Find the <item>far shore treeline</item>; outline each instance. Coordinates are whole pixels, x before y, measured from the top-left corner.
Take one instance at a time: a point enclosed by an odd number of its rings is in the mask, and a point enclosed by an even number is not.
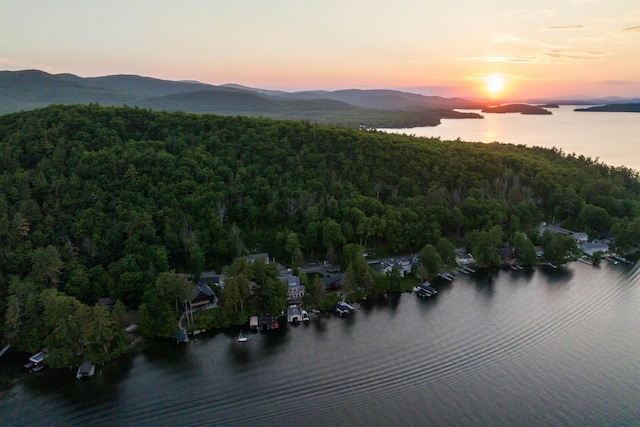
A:
[[[86,359],[99,364],[125,351],[124,325],[131,310],[139,310],[141,331],[150,336],[171,336],[177,325],[176,300],[189,297],[192,288],[178,272],[197,276],[207,270],[225,271],[228,284],[220,294],[220,306],[196,321],[214,327],[246,322],[249,313],[285,308],[286,287],[276,278],[277,271],[260,263],[248,266],[244,254],[265,252],[293,269],[308,261],[340,262],[346,274],[344,286],[355,292],[376,293],[399,289],[396,278],[372,278],[361,254],[365,251],[380,256],[419,252],[423,276],[433,276],[444,263],[451,267],[452,248],[464,245],[480,265],[498,265],[496,248],[509,243],[524,262],[535,262],[534,244],[544,246],[547,262],[561,262],[572,243],[552,233],[538,234],[540,221],[563,222],[563,227],[588,233],[591,238],[609,238],[617,248],[627,250],[640,244],[640,182],[638,172],[622,167],[613,167],[557,149],[430,139],[293,121],[192,114],[90,105],[86,106],[57,106],[0,116],[0,318],[4,319],[1,339],[19,350],[34,352],[47,347],[51,367],[73,366]],[[310,305],[321,308],[329,301],[318,281],[305,277]],[[247,283],[254,280],[262,289],[261,299],[249,298]],[[103,296],[118,302],[111,311],[95,303]]]

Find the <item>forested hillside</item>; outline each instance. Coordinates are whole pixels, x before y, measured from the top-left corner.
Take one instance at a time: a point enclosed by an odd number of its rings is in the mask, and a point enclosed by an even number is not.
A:
[[[135,309],[146,290],[158,285],[159,274],[171,270],[195,273],[228,265],[239,255],[264,251],[286,264],[297,258],[324,260],[338,256],[345,244],[356,243],[379,255],[415,251],[444,237],[472,248],[479,242],[503,243],[520,231],[534,237],[536,225],[542,220],[564,220],[567,227],[587,231],[591,236],[611,235],[619,246],[630,247],[640,243],[640,182],[636,171],[608,166],[556,150],[520,146],[426,139],[292,121],[160,112],[137,109],[91,106],[53,106],[38,110],[0,116],[0,271],[1,315],[25,312],[27,302],[19,297],[32,289],[50,289],[47,299],[69,295],[90,306],[100,297],[110,296]],[[11,335],[11,324],[4,327],[6,337]]]

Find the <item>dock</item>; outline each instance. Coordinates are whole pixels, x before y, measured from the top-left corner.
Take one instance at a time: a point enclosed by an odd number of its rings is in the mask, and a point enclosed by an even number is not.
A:
[[[421,298],[427,298],[432,296],[433,294],[423,289],[419,289],[416,293],[417,296]]]
[[[429,282],[425,282],[421,284],[414,288],[414,291],[417,295],[418,296],[422,298],[427,298],[433,296],[439,292],[435,289],[436,288],[431,287]]]
[[[452,281],[456,279],[457,277],[449,272],[444,272],[446,273],[438,273],[438,276],[448,281]]]
[[[42,363],[48,355],[48,351],[45,349],[40,352],[30,357],[28,362],[23,366],[33,372],[39,372],[46,366]]]
[[[467,266],[460,266],[462,267],[458,267],[457,270],[462,273],[465,274],[475,273],[476,272],[474,269]]]
[[[619,263],[619,261],[611,256],[604,256],[604,259],[608,261],[610,263],[614,265],[620,264]]]
[[[627,264],[633,264],[633,262],[623,257],[616,254],[611,254],[610,257],[620,262]]]
[[[338,302],[340,303],[336,303],[335,308],[336,312],[341,316],[345,314],[349,314],[350,312],[354,310],[354,307],[349,304],[345,302]]]

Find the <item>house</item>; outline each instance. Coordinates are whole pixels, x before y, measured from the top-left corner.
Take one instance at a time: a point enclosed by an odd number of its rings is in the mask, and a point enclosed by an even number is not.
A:
[[[260,259],[264,260],[265,264],[269,264],[269,258],[268,253],[261,253],[257,254],[251,254],[247,256],[249,263],[253,263],[257,260]]]
[[[288,285],[288,301],[301,301],[305,293],[305,286],[301,285],[299,277],[295,276],[288,276],[284,277],[279,278]]]
[[[106,298],[98,298],[98,305],[105,307],[108,311],[112,310],[115,304],[115,303],[112,298],[108,297],[104,297]]]
[[[513,248],[509,247],[502,247],[497,249],[497,252],[503,262],[507,262],[507,263],[511,261],[515,258],[515,252]]]
[[[571,232],[572,235],[578,244],[584,243],[589,241],[589,237],[587,233],[583,232]]]
[[[322,280],[326,290],[334,290],[340,288],[342,283],[343,273],[337,272],[327,272],[322,276]]]
[[[465,248],[460,248],[455,250],[455,260],[458,266],[462,267],[465,266],[470,265],[475,263],[475,259],[473,257],[470,253],[467,253]]]
[[[380,260],[376,261],[373,261],[369,262],[369,266],[370,265],[373,272],[380,274],[387,274],[391,273],[392,269],[393,269],[394,265],[393,263],[385,260]]]
[[[536,255],[538,258],[542,258],[544,255],[544,250],[543,246],[534,246],[534,248]]]
[[[412,259],[408,257],[403,257],[394,260],[394,264],[396,268],[397,268],[399,272],[401,277],[404,277],[406,273],[407,274],[411,272],[412,264]]]
[[[199,283],[205,283],[210,286],[216,286],[223,290],[224,286],[224,276],[213,271],[203,272],[200,276]]]
[[[587,255],[592,256],[597,252],[601,252],[606,253],[609,251],[609,247],[607,243],[591,242],[585,242],[580,245],[579,248],[581,251]]]
[[[192,309],[204,308],[208,305],[215,304],[216,298],[215,294],[208,284],[203,282],[201,282],[194,286],[194,288],[190,304]]]

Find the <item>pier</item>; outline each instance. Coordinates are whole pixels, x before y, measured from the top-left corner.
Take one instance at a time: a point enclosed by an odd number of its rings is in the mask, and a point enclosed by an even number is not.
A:
[[[462,273],[465,274],[475,273],[475,270],[467,266],[460,266],[462,267],[458,267],[457,270]]]
[[[438,273],[438,276],[448,281],[452,281],[456,279],[457,277],[449,272],[444,272],[446,273]]]
[[[338,302],[340,303],[336,303],[335,308],[336,312],[341,316],[345,314],[348,314],[355,309],[354,308],[353,306],[345,302]]]

